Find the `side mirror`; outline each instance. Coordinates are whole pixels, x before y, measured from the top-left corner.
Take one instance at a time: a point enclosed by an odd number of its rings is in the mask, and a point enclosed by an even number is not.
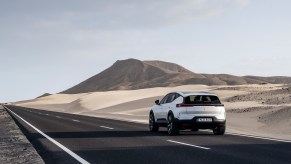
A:
[[[159,102],[159,100],[156,100],[155,103],[156,105],[160,105]]]

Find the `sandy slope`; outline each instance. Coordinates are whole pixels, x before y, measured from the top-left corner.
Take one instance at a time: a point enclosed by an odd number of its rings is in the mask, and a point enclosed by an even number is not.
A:
[[[40,109],[55,111],[64,111],[70,113],[78,113],[86,111],[97,111],[97,110],[113,106],[120,104],[131,102],[133,101],[159,97],[169,92],[179,90],[206,90],[210,87],[203,85],[185,85],[187,86],[172,87],[174,88],[169,87],[151,88],[148,89],[132,90],[110,91],[106,92],[97,92],[77,94],[57,94],[28,101],[13,103],[17,105],[29,107],[36,107]],[[137,109],[136,104],[131,104],[131,109]],[[146,107],[150,107],[154,101],[153,99]]]
[[[155,100],[161,98],[161,96],[171,91],[180,90],[203,90],[214,89],[214,92],[219,95],[227,110],[227,131],[230,132],[254,135],[291,140],[291,90],[290,86],[269,84],[267,85],[250,85],[210,87],[202,85],[192,85],[169,88],[155,88],[126,91],[92,92],[94,93],[68,95],[62,94],[53,95],[26,102],[14,103],[17,105],[55,111],[102,117],[144,122],[147,122],[149,110]]]

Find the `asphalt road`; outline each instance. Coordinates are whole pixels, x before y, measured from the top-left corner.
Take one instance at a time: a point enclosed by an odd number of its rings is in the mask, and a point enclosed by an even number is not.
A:
[[[160,128],[161,132],[154,133],[148,132],[148,126],[143,124],[91,117],[60,113],[12,106],[7,106],[15,114],[11,114],[24,133],[37,150],[46,163],[79,163],[78,157],[89,163],[132,163],[136,164],[149,163],[167,164],[174,163],[244,163],[261,163],[265,164],[270,163],[274,164],[285,163],[291,164],[291,143],[239,136],[227,134],[223,136],[216,136],[207,131],[191,132],[183,132],[178,136],[167,136],[166,129]],[[45,137],[26,123],[28,122],[49,137],[63,146],[62,148]],[[64,150],[64,148],[78,156],[77,159]],[[15,113],[22,118],[17,117]]]

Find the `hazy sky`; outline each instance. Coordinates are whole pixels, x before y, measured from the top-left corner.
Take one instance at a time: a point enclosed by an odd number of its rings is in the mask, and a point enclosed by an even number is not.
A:
[[[237,75],[254,75],[269,76],[280,75],[291,76],[290,62],[291,58],[291,0],[285,0],[101,0],[1,0],[0,5],[0,75],[1,79],[0,92],[0,102],[13,101],[34,98],[46,92],[53,93],[60,92],[98,73],[111,65],[118,59],[136,58],[143,60],[160,60],[172,62],[179,64],[194,72],[201,73],[225,73]]]

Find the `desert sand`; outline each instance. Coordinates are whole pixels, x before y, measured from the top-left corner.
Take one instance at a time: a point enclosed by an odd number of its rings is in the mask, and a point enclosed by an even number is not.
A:
[[[127,90],[100,92],[95,92],[80,94],[57,94],[28,101],[15,103],[15,105],[46,110],[100,117],[146,123],[148,122],[148,113],[155,100],[160,98],[168,92],[180,90],[210,90],[217,94],[225,105],[227,112],[227,132],[281,139],[291,140],[291,86],[280,84],[266,84],[264,85],[255,84],[251,85],[223,86],[189,85],[175,87],[162,87],[146,89],[132,90]]]

